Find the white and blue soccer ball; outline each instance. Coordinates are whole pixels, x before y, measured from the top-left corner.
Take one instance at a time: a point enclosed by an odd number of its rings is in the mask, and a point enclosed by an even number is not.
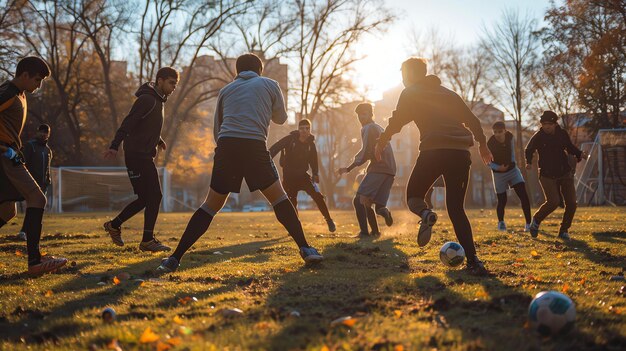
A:
[[[440,258],[442,262],[445,265],[449,267],[458,267],[464,262],[465,258],[465,253],[463,247],[459,243],[453,242],[446,242],[440,250]]]
[[[531,328],[543,336],[549,336],[566,334],[574,328],[576,312],[574,303],[567,295],[554,291],[545,291],[537,294],[531,302],[529,307],[528,316]]]

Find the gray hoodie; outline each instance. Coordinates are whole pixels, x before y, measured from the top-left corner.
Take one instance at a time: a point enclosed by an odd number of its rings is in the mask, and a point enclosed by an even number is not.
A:
[[[396,172],[396,164],[392,148],[389,143],[383,151],[381,161],[377,161],[374,154],[375,145],[380,135],[383,131],[382,127],[373,121],[361,127],[361,131],[362,143],[362,147],[355,157],[353,163],[348,168],[349,171],[365,163],[369,160],[370,162],[367,168],[367,173],[381,173],[394,176]]]
[[[270,78],[262,77],[251,71],[244,71],[239,73],[235,79],[220,90],[214,118],[214,133],[215,141],[222,137],[229,137],[258,140],[266,142],[270,120],[278,124],[283,124],[287,119],[287,114],[282,93],[278,83]]]

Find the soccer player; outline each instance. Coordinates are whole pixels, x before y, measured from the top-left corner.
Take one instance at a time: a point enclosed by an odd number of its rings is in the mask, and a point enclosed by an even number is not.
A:
[[[527,193],[524,179],[519,169],[516,164],[514,142],[513,134],[506,130],[505,122],[499,121],[494,123],[492,127],[493,133],[487,143],[488,147],[492,154],[494,159],[489,165],[493,173],[493,182],[497,197],[497,204],[498,230],[503,231],[508,230],[504,221],[504,214],[507,201],[507,188],[513,188],[520,200],[525,219],[525,231],[529,230],[531,221],[530,206],[530,202]]]
[[[164,273],[176,271],[184,254],[208,229],[213,219],[221,209],[231,192],[239,193],[243,178],[251,191],[260,190],[273,207],[277,219],[284,226],[299,248],[300,254],[306,263],[324,260],[316,249],[308,245],[296,212],[281,185],[278,174],[266,145],[268,130],[271,121],[278,124],[283,124],[287,118],[282,92],[277,82],[262,76],[263,64],[260,58],[253,54],[244,54],[237,58],[236,65],[237,75],[234,80],[221,89],[218,95],[214,119],[214,134],[216,145],[210,189],[203,204],[193,214],[173,254],[162,262],[157,271]]]
[[[153,232],[158,215],[162,197],[161,188],[157,170],[154,161],[158,148],[166,151],[167,145],[161,137],[161,133],[164,117],[164,105],[168,97],[175,89],[178,83],[179,75],[175,69],[170,67],[162,67],[157,72],[155,82],[148,82],[141,85],[135,94],[137,98],[129,112],[119,127],[109,148],[102,156],[106,159],[113,159],[117,156],[119,145],[123,142],[126,167],[134,192],[139,197],[129,204],[113,219],[104,223],[104,229],[110,236],[115,245],[124,246],[122,236],[121,225],[140,211],[144,209],[144,227],[142,240],[139,246],[139,250],[152,252],[167,251],[172,249],[156,239]]]
[[[574,175],[573,168],[569,163],[567,154],[574,155],[579,162],[588,156],[571,143],[568,133],[557,124],[558,115],[552,111],[544,111],[540,118],[541,128],[533,136],[527,144],[525,152],[527,169],[532,170],[532,160],[536,150],[539,156],[539,169],[540,181],[545,197],[545,201],[533,216],[530,228],[531,237],[537,237],[540,223],[559,206],[561,193],[565,204],[565,210],[559,231],[558,237],[564,240],[570,240],[569,231],[577,206],[576,191],[574,183]]]
[[[50,165],[52,157],[52,152],[48,144],[48,140],[50,136],[50,126],[46,124],[41,124],[38,128],[36,137],[27,142],[22,148],[22,152],[24,156],[24,161],[27,168],[33,178],[37,183],[44,194],[45,195],[50,184],[51,184],[50,173]],[[26,241],[26,223],[24,222],[20,231],[18,234],[18,238]]]
[[[426,75],[427,64],[425,59],[412,57],[406,60],[402,65],[402,77],[405,88],[402,92],[394,112],[385,131],[381,134],[376,147],[376,154],[379,159],[392,136],[400,131],[404,125],[414,121],[420,132],[420,153],[407,185],[407,202],[409,210],[422,218],[417,239],[419,246],[425,246],[430,240],[433,226],[437,220],[437,214],[428,208],[424,198],[428,190],[439,176],[443,175],[446,191],[446,207],[457,237],[467,256],[467,271],[471,274],[484,275],[489,273],[477,256],[471,226],[464,209],[464,200],[467,188],[471,161],[469,149],[473,144],[472,137],[479,143],[479,151],[483,161],[487,164],[492,161],[492,156],[487,147],[486,139],[479,120],[471,111],[460,96],[441,85],[439,78],[433,75]]]
[[[343,167],[338,170],[340,176],[369,161],[365,176],[360,184],[353,202],[360,229],[358,236],[380,235],[375,213],[383,217],[387,226],[391,226],[394,220],[387,206],[396,171],[396,163],[391,145],[387,145],[381,153],[381,157],[378,161],[374,155],[374,145],[384,129],[374,121],[373,106],[369,103],[361,103],[355,109],[359,121],[362,126],[361,130],[362,146],[351,164],[347,167]],[[368,221],[372,230],[368,234]],[[374,203],[375,211],[371,208]]]
[[[39,247],[44,209],[46,204],[46,198],[38,184],[24,164],[23,157],[20,152],[22,144],[20,138],[27,116],[27,104],[25,92],[32,93],[41,87],[43,80],[50,75],[49,67],[41,58],[29,56],[22,59],[17,64],[14,79],[4,82],[0,87],[0,228],[16,215],[16,201],[25,200],[27,207],[24,220],[24,230],[27,234],[28,274],[38,275],[56,270],[67,263],[67,259],[48,256],[42,257]]]
[[[279,162],[283,169],[283,178],[282,183],[285,190],[294,207],[297,212],[297,196],[299,191],[305,191],[315,202],[326,221],[330,232],[334,232],[336,227],[325,202],[325,198],[319,189],[318,160],[315,139],[311,132],[311,122],[307,119],[302,119],[298,125],[298,130],[292,132],[271,146],[269,150],[272,158],[280,152],[281,154]],[[312,171],[312,176],[308,174],[309,167]]]

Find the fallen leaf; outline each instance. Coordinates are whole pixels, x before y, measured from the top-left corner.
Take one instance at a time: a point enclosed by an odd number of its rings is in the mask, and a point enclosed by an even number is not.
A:
[[[395,310],[394,313],[397,318],[401,317],[403,313],[401,310]]]
[[[156,346],[156,350],[159,351],[165,351],[169,350],[172,346],[169,344],[159,341]]]
[[[401,344],[397,345],[394,347],[394,351],[404,351],[404,349],[403,345],[399,345]]]
[[[328,347],[325,345],[319,350],[322,351],[330,351]]]
[[[53,296],[53,292],[52,290],[48,290],[44,295],[45,297],[49,297]]]
[[[263,330],[268,329],[270,325],[268,322],[258,322],[255,326],[256,329]]]
[[[113,281],[113,282],[115,285],[119,285],[120,283],[120,279],[116,276],[114,276]]]
[[[193,333],[192,329],[189,328],[185,326],[180,326],[178,330],[178,332],[179,334],[184,336],[185,335],[189,335]]]
[[[177,324],[182,325],[184,324],[184,322],[178,315],[173,318],[173,322]]]
[[[181,344],[182,343],[182,339],[179,337],[173,337],[165,341],[172,346],[177,346]]]
[[[345,316],[347,317],[342,317],[335,320],[331,322],[331,327],[334,326],[341,324],[346,326],[351,327],[356,323],[356,319],[350,316]]]
[[[562,254],[558,253],[560,254],[557,254],[556,258],[560,258],[558,259],[562,258]]]
[[[481,289],[482,290],[477,291],[475,295],[476,298],[482,298],[487,299],[489,298],[489,294],[485,291]]]
[[[531,256],[536,259],[537,258],[541,257],[540,256],[537,251],[533,250],[531,252]]]
[[[569,289],[569,285],[566,283],[565,283],[562,288],[561,290],[563,293],[567,293],[567,292]]]
[[[20,257],[24,256],[24,253],[18,249],[15,250],[15,255]]]
[[[524,259],[522,258],[518,258],[517,257],[516,262],[520,262],[520,263],[524,261]]]
[[[586,278],[582,278],[579,282],[580,285],[584,285],[586,281]]]
[[[140,343],[151,343],[156,341],[160,339],[160,336],[153,332],[150,327],[147,327],[142,334],[140,338]]]

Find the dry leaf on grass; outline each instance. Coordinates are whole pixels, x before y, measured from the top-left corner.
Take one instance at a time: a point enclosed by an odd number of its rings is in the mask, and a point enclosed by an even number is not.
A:
[[[160,336],[153,332],[150,327],[147,327],[142,334],[140,338],[140,343],[151,343],[156,341],[160,339]]]

